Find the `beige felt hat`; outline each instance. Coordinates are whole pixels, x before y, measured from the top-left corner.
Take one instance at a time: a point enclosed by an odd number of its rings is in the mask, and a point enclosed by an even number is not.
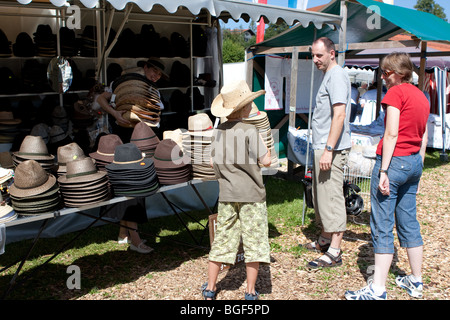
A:
[[[265,94],[265,90],[260,90],[256,92],[252,92],[249,87],[247,83],[242,79],[241,81],[230,83],[223,86],[220,93],[216,97],[213,101],[211,107],[211,112],[214,116],[219,117],[227,117],[232,113],[242,108],[255,99],[261,95]]]

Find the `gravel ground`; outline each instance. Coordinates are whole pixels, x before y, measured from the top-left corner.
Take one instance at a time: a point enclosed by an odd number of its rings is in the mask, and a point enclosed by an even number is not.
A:
[[[354,290],[365,286],[367,278],[370,274],[370,267],[374,262],[370,239],[370,230],[367,225],[369,213],[365,212],[354,221],[349,220],[342,247],[343,251],[343,265],[329,270],[309,271],[305,268],[306,263],[318,257],[318,254],[295,249],[296,244],[309,242],[313,237],[306,225],[293,228],[270,239],[277,244],[271,254],[272,264],[261,266],[256,288],[261,294],[261,300],[341,300],[346,289]],[[424,240],[424,264],[423,268],[424,288],[424,300],[445,300],[450,298],[450,253],[448,247],[450,238],[449,221],[449,187],[450,164],[446,163],[424,172],[421,184],[421,191],[417,198],[418,214]],[[74,298],[80,300],[98,300],[109,299],[132,300],[201,300],[200,285],[207,280],[208,255],[190,257],[188,249],[180,261],[162,262],[168,264],[161,268],[147,272],[140,270],[136,280],[128,283],[117,284]],[[219,290],[217,300],[243,300],[246,283],[245,266],[240,264],[220,273],[217,286]],[[396,273],[411,273],[405,252],[396,242],[397,249],[387,287],[388,299],[408,300],[412,298],[402,290],[396,287],[394,280]],[[281,225],[277,230],[286,230]]]

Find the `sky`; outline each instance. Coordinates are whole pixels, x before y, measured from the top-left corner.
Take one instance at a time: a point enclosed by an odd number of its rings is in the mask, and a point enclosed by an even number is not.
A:
[[[413,9],[417,2],[417,0],[394,0],[394,5],[400,6],[408,8]],[[448,20],[450,21],[450,0],[433,0],[443,8]],[[246,28],[249,26],[244,22],[246,21],[241,20],[237,23],[231,20],[229,23],[225,24],[225,28],[229,28],[232,29],[241,27]],[[267,0],[267,4],[275,6],[288,7],[289,0]],[[309,8],[329,3],[332,0],[308,0],[307,8]],[[253,0],[239,0],[242,1],[247,1],[251,2]]]

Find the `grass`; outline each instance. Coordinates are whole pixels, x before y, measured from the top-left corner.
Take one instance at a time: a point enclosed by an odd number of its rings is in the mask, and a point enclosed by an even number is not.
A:
[[[97,292],[106,287],[118,287],[122,284],[131,282],[142,276],[152,279],[161,276],[161,272],[166,271],[186,262],[205,255],[209,250],[209,237],[202,227],[182,214],[195,238],[203,240],[199,245],[195,245],[189,234],[180,223],[176,216],[169,216],[151,219],[148,223],[139,226],[142,237],[148,240],[157,253],[147,256],[127,251],[127,246],[117,244],[118,227],[109,224],[91,229],[49,263],[42,266],[45,261],[54,255],[62,244],[70,240],[75,235],[73,233],[50,239],[40,239],[31,254],[18,278],[19,284],[8,294],[8,299],[50,300],[73,299],[80,295]],[[268,177],[266,184],[269,219],[269,233],[271,248],[274,252],[287,252],[300,259],[305,254],[304,249],[292,244],[286,243],[282,235],[297,232],[302,225],[303,184],[299,182]],[[8,244],[3,255],[0,255],[0,269],[14,262],[13,267],[0,273],[0,296],[6,290],[18,265],[15,261],[25,253],[33,240],[26,240]],[[77,265],[82,270],[90,270],[83,277],[82,289],[67,297],[66,282],[68,276],[67,267],[71,265]],[[310,222],[314,219],[314,211],[307,207],[302,231],[305,235],[318,233],[316,225]],[[425,162],[425,170],[430,170],[442,164],[439,151],[428,152]],[[356,224],[353,230],[358,233],[368,233],[371,229],[365,224],[368,220],[368,215],[362,215],[362,224]],[[203,210],[188,213],[203,224],[207,224],[207,212]],[[334,270],[322,274],[325,281],[334,276]],[[312,296],[321,292],[311,292]],[[326,286],[320,290],[329,290]]]

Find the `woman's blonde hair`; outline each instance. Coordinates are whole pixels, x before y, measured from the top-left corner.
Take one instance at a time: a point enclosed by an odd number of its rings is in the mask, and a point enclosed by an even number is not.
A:
[[[400,52],[392,52],[383,58],[380,66],[382,70],[390,70],[402,76],[402,82],[412,82],[413,77],[413,73],[414,67],[412,62],[408,53]]]

